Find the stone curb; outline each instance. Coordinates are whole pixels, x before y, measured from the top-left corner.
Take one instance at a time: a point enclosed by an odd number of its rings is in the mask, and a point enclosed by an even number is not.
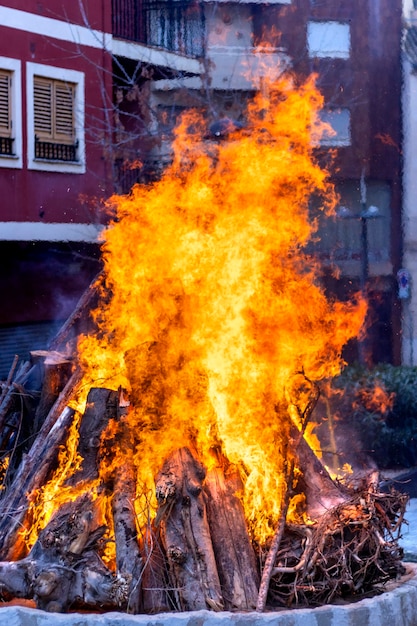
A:
[[[128,615],[114,612],[103,614],[66,614],[48,613],[35,609],[16,606],[8,606],[0,609],[0,626],[223,626],[228,623],[234,626],[417,626],[417,564],[407,563],[407,571],[412,576],[397,587],[378,596],[350,604],[337,606],[329,605],[313,609],[298,609],[260,614],[252,612],[248,613],[240,613],[200,611],[185,613],[168,613],[151,616],[147,615]]]

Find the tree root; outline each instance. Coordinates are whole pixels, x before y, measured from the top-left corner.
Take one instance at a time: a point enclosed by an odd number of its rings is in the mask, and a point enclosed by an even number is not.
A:
[[[332,602],[337,598],[349,598],[377,590],[378,586],[403,574],[405,569],[401,562],[402,554],[398,541],[408,496],[394,492],[386,494],[369,489],[356,494],[347,502],[339,505],[325,514],[313,525],[287,525],[275,562],[271,578],[268,600],[269,606],[314,606]]]

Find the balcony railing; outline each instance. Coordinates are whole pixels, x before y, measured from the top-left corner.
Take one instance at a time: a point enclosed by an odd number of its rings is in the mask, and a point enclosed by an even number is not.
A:
[[[120,194],[129,194],[135,184],[146,184],[158,180],[162,171],[162,165],[161,161],[155,160],[146,160],[141,167],[135,167],[122,159],[116,159],[114,162],[114,175],[115,191]]]
[[[131,41],[161,48],[191,57],[198,57],[203,56],[205,28],[203,8],[198,0],[159,0],[155,1],[143,0],[112,0],[112,28],[114,36]]]
[[[41,141],[35,136],[35,159],[44,159],[58,161],[77,161],[77,153],[78,141],[74,144],[69,144]]]
[[[14,139],[10,137],[0,137],[0,155],[4,155],[11,156],[14,154],[13,149],[13,143]]]

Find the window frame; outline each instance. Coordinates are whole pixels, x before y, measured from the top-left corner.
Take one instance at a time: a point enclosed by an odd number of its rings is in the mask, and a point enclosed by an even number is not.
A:
[[[84,92],[85,76],[83,72],[35,63],[28,62],[26,66],[27,70],[27,147],[28,169],[44,171],[75,173],[81,174],[86,172],[85,139],[85,96]],[[67,161],[35,157],[35,123],[34,100],[34,84],[35,78],[67,83],[75,86],[74,105],[74,140],[77,144],[77,161]],[[59,140],[56,145],[66,142]]]
[[[307,24],[307,49],[309,58],[320,58],[324,59],[329,58],[333,59],[337,58],[346,60],[350,58],[351,52],[351,27],[349,22],[334,20],[310,20]],[[341,32],[337,37],[335,32],[332,37],[329,37],[331,28],[343,30],[343,45],[339,47],[330,45],[330,43],[336,41],[340,42],[341,36]]]
[[[321,147],[347,147],[352,145],[351,110],[347,107],[335,107],[327,106],[319,111],[319,117],[321,122],[330,126],[333,132],[328,133],[325,131],[318,142]],[[341,123],[339,132],[338,128],[337,121],[338,115]],[[336,122],[333,126],[332,121]]]
[[[76,86],[72,83],[57,81],[53,79],[42,76],[34,76],[34,101],[36,104],[36,82],[38,85],[38,89],[43,89],[50,86],[49,100],[50,98],[50,132],[35,128],[36,134],[43,140],[55,143],[73,144],[76,140],[75,129],[75,100]],[[71,133],[59,133],[57,118],[57,108],[58,90],[62,87],[69,93],[71,102],[69,108],[71,116]],[[43,98],[42,94],[39,94],[39,99]],[[36,125],[36,110],[35,112],[35,127]],[[42,92],[45,96],[46,91]]]
[[[10,94],[10,106],[11,136],[13,139],[13,147],[14,153],[10,155],[4,154],[0,154],[0,168],[9,168],[20,169],[23,167],[22,150],[22,117],[21,60],[0,56],[0,70],[10,73],[11,77]]]
[[[6,100],[7,100],[5,109],[8,109],[5,116],[7,124],[7,133],[4,133],[3,127],[0,124],[0,136],[7,138],[13,138],[12,135],[13,124],[11,107],[12,99],[12,94],[13,76],[10,70],[6,70],[0,67],[0,91],[1,95],[4,92],[1,86],[2,82],[1,77],[5,76],[6,82],[5,88]],[[3,107],[0,105],[0,115],[2,119]],[[0,104],[2,103],[2,99],[0,97]]]

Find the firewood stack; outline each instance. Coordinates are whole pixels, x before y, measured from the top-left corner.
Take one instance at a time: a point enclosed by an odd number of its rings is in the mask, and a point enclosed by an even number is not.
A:
[[[74,426],[75,410],[69,406],[83,379],[73,359],[77,334],[89,330],[89,309],[97,289],[97,282],[87,292],[73,316],[58,335],[49,352],[33,353],[31,362],[12,366],[9,378],[1,386],[0,409],[0,442],[3,478],[0,505],[0,582],[3,601],[15,598],[32,599],[38,608],[63,612],[79,609],[124,611],[134,613],[200,610],[263,611],[285,606],[314,606],[342,597],[359,596],[404,572],[398,543],[407,499],[398,493],[381,494],[378,489],[378,479],[373,475],[349,487],[333,481],[303,437],[303,426],[290,434],[286,489],[281,504],[281,519],[275,534],[264,546],[252,541],[239,495],[244,489],[244,473],[227,461],[220,448],[212,451],[216,462],[207,470],[199,460],[197,450],[179,443],[177,452],[161,461],[160,472],[155,476],[156,512],[149,511],[149,522],[139,527],[134,505],[137,487],[133,453],[139,434],[131,431],[124,416],[129,409],[121,392],[99,387],[90,389],[85,411],[77,426],[79,437],[76,457],[84,460],[70,467],[61,488],[72,490],[77,496],[57,508],[28,551],[26,535],[35,524],[37,498],[58,467],[58,459]],[[306,518],[297,525],[285,522],[290,499],[298,491],[306,496]],[[112,457],[117,451],[122,452],[104,476],[99,470],[102,459]],[[100,502],[107,499],[112,505],[104,520]],[[314,406],[312,402],[300,417],[302,423],[308,419]],[[114,550],[114,558],[108,558],[109,547]]]

